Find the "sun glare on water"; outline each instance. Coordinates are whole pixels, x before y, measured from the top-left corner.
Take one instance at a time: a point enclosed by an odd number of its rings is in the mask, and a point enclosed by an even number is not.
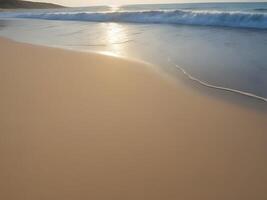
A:
[[[117,23],[108,23],[102,25],[106,27],[105,28],[106,31],[104,39],[107,45],[109,54],[112,55],[119,56],[119,57],[124,55],[125,54],[124,47],[124,43],[127,42],[128,38],[127,32],[126,31],[123,26]]]
[[[110,10],[111,12],[115,12],[119,10],[120,8],[120,6],[118,5],[110,5]]]

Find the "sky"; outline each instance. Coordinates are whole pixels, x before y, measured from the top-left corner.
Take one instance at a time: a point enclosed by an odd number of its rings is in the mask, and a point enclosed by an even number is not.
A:
[[[202,1],[209,2],[207,1],[214,2],[227,2],[225,1],[232,2],[242,1],[245,2],[249,2],[258,1],[256,2],[262,1],[266,1],[264,0],[32,0],[30,1],[47,2],[54,3],[63,5],[68,6],[78,6],[76,7],[83,6],[103,5],[120,5],[127,4],[150,3],[187,3],[204,2]]]

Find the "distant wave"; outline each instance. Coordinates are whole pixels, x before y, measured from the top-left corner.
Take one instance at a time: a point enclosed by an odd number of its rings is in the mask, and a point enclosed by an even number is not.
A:
[[[267,29],[267,13],[259,12],[244,12],[216,11],[206,10],[208,11],[184,10],[175,10],[169,11],[157,10],[155,11],[144,11],[122,12],[49,12],[39,13],[35,12],[31,13],[10,13],[9,17],[24,18],[31,18],[51,20],[73,20],[80,21],[103,22],[118,22],[141,23],[150,23],[173,24],[198,25],[235,27],[244,28],[250,28]]]
[[[257,8],[252,10],[256,11],[260,11],[264,12],[267,11],[267,8]]]

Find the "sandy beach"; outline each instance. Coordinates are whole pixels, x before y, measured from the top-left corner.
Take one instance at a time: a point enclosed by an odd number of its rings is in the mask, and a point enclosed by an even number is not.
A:
[[[95,54],[74,52],[13,42],[5,39],[0,39],[0,160],[0,200],[73,200],[83,199],[102,200],[106,199],[123,200],[233,200],[267,200],[267,170],[267,114],[208,96],[199,93],[181,84],[176,84],[155,72],[151,67],[137,62]]]

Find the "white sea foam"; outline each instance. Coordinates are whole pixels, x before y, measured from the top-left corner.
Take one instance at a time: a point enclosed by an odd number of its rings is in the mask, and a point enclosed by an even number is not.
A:
[[[212,88],[234,93],[246,96],[252,98],[262,101],[267,102],[267,98],[266,98],[247,92],[234,89],[220,86],[217,86],[201,80],[195,77],[190,74],[184,69],[181,67],[177,65],[175,65],[177,69],[178,69],[187,77],[191,80],[196,82],[206,87]]]
[[[144,11],[103,12],[57,12],[45,12],[9,13],[1,14],[0,16],[12,17],[19,18],[31,18],[53,20],[72,20],[81,21],[104,22],[118,22],[141,23],[150,23],[173,24],[199,25],[235,27],[244,28],[250,28],[267,29],[267,13],[259,12],[227,11],[201,10],[184,10],[180,9],[176,10],[170,10],[166,11],[162,10]]]

